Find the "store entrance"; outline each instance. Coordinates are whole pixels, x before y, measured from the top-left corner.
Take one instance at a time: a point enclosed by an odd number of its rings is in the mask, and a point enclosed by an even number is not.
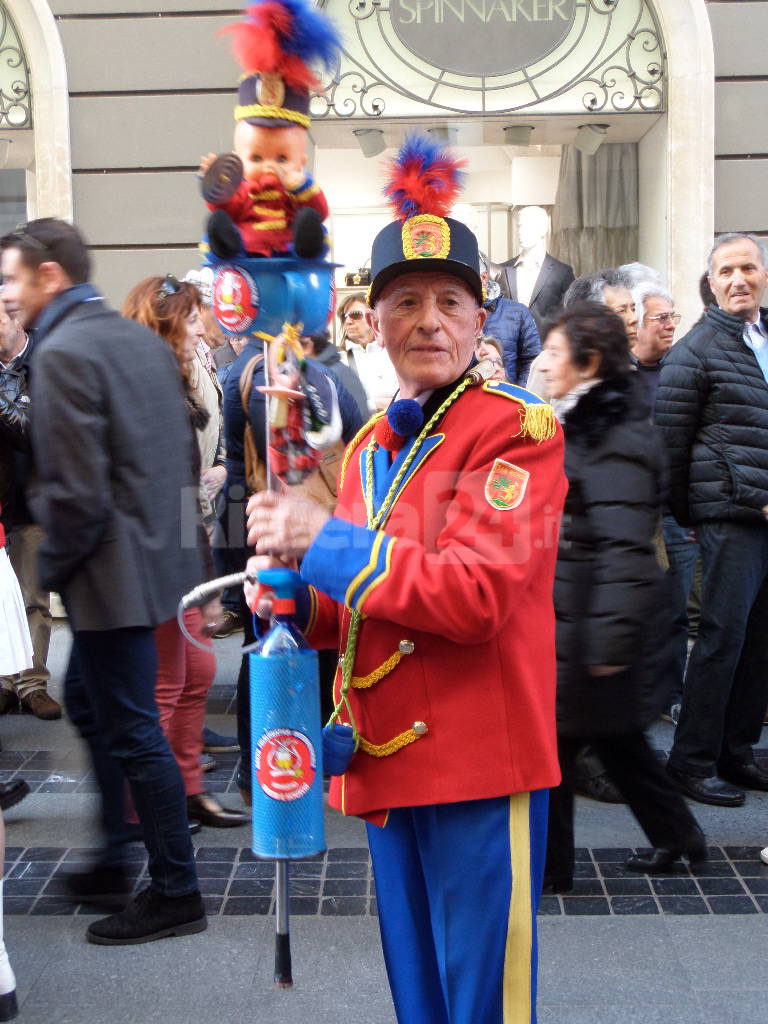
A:
[[[666,201],[666,114],[636,114],[613,120],[609,138],[593,156],[573,148],[579,126],[575,117],[540,118],[532,122],[528,146],[509,142],[508,119],[474,118],[450,122],[424,122],[418,126],[423,131],[435,130],[466,163],[466,181],[461,203],[453,213],[474,231],[482,249],[496,267],[518,254],[517,213],[526,206],[543,207],[550,216],[551,230],[547,251],[572,267],[577,277],[600,267],[639,260],[667,274]],[[370,159],[363,154],[347,124],[327,121],[313,127],[315,139],[315,173],[328,198],[332,211],[330,224],[334,258],[340,265],[336,282],[340,297],[364,286],[372,239],[391,217],[381,194],[386,162],[414,126],[400,120],[371,121],[372,130],[381,132],[385,150]]]

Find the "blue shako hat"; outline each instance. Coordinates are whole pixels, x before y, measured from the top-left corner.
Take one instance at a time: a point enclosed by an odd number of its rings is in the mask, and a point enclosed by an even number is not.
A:
[[[310,104],[310,95],[308,91],[291,88],[277,75],[266,74],[262,75],[254,74],[243,78],[238,87],[238,104],[235,111],[235,119],[244,120],[253,125],[273,128],[297,126],[307,129],[310,124],[309,108]]]
[[[244,71],[238,87],[238,101],[235,111],[235,120],[272,128],[298,125],[307,130],[310,126],[310,93],[320,88],[320,81],[310,65],[321,64],[330,72],[335,68],[340,47],[340,37],[334,25],[311,0],[257,0],[247,8],[241,21],[225,27],[223,31],[230,34],[236,56]]]
[[[373,307],[385,285],[398,276],[412,272],[442,272],[459,277],[467,283],[480,305],[484,300],[477,239],[466,225],[446,216],[461,191],[463,161],[454,159],[431,140],[412,134],[406,140],[391,164],[385,192],[399,219],[381,230],[373,241],[371,260],[371,284],[368,295],[369,306]]]

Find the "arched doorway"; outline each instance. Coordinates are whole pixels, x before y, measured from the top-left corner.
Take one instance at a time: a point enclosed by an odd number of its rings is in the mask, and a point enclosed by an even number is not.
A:
[[[397,145],[409,127],[446,125],[457,134],[458,146],[483,152],[484,167],[470,166],[470,202],[478,202],[478,181],[503,149],[502,129],[511,125],[532,125],[532,141],[543,143],[538,168],[546,173],[547,145],[569,143],[582,122],[609,122],[608,141],[637,142],[639,170],[639,237],[637,257],[663,271],[687,323],[699,317],[696,281],[713,232],[714,67],[711,32],[704,0],[536,0],[390,0],[386,2],[325,0],[330,14],[342,22],[348,54],[314,122],[323,182],[336,175],[342,182],[339,207],[350,207],[357,197],[372,225],[386,214],[368,182],[377,180],[378,170],[372,161],[362,163],[353,136],[355,129],[382,128],[387,146]],[[496,62],[484,76],[486,52],[456,52],[472,35],[468,20],[492,20],[504,41],[531,28],[525,16],[547,10],[571,19],[568,30],[541,42],[525,68],[519,58],[500,72],[500,49],[488,54]],[[504,213],[496,207],[516,202],[514,179],[505,200],[490,195],[488,222]],[[451,17],[458,23],[440,61],[440,42],[433,37]],[[412,41],[408,34],[421,17],[429,26]],[[339,217],[340,237],[352,238],[356,232]]]
[[[26,169],[27,217],[54,216],[71,220],[73,208],[69,122],[69,105],[66,67],[60,36],[47,0],[10,0],[0,5],[4,18],[9,16],[18,36],[31,79],[31,127],[15,131],[12,126],[0,128],[0,143],[4,137],[9,140],[6,166]]]

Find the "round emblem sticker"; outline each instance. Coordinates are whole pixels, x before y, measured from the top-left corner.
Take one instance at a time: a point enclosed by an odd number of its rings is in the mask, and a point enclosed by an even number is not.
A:
[[[276,729],[264,733],[257,744],[255,770],[256,778],[262,791],[270,798],[281,801],[289,801],[299,799],[307,793],[313,784],[316,772],[316,760],[314,747],[306,735],[298,731],[286,729]]]
[[[216,318],[223,328],[232,334],[246,334],[250,332],[259,314],[259,291],[253,278],[246,272],[238,268],[226,267],[217,271],[213,291],[213,305]]]

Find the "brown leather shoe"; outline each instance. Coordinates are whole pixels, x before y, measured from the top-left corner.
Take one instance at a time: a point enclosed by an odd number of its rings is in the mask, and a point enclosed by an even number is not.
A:
[[[9,713],[18,709],[19,702],[16,693],[12,690],[0,689],[0,715]]]
[[[56,720],[62,718],[62,707],[49,695],[45,689],[38,688],[30,692],[20,699],[22,709],[34,715],[41,720]]]
[[[213,623],[211,623],[208,631],[210,636],[216,639],[221,639],[243,630],[243,621],[240,612],[230,609],[226,609],[220,617]]]

